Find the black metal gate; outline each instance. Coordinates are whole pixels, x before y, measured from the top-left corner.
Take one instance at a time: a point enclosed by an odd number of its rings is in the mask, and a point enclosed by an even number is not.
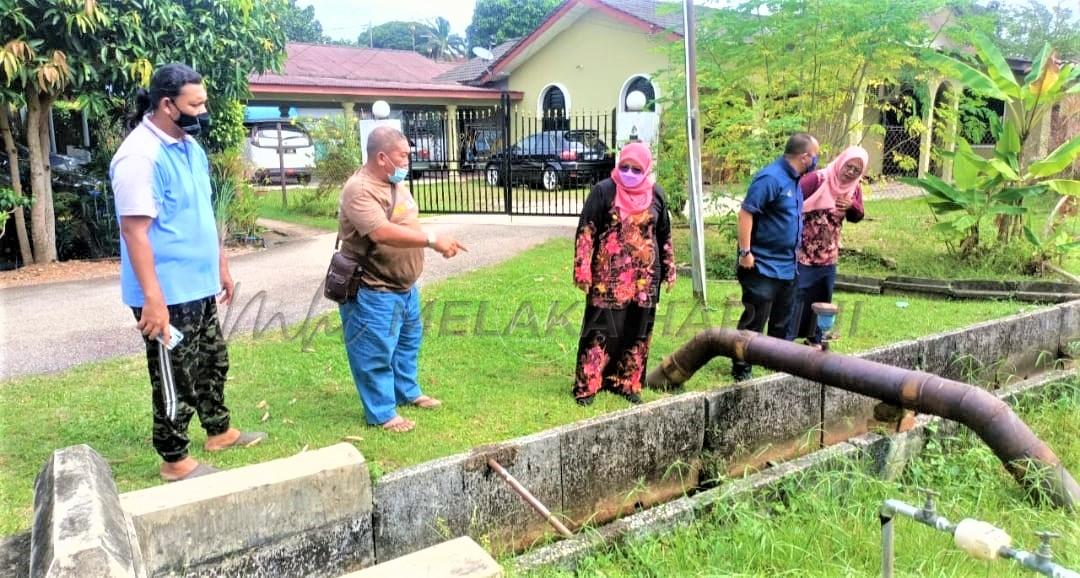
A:
[[[560,111],[535,116],[512,109],[509,99],[505,94],[499,106],[459,107],[452,118],[446,110],[402,110],[402,128],[410,142],[410,188],[422,213],[452,213],[569,216],[578,216],[591,186],[609,175],[614,165],[614,113],[564,115]]]

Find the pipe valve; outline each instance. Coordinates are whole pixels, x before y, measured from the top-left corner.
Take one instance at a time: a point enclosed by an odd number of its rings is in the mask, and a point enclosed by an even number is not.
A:
[[[1060,534],[1052,531],[1038,531],[1034,534],[1040,539],[1040,545],[1036,555],[1043,560],[1048,562],[1053,559],[1053,553],[1051,547],[1051,542],[1052,540],[1060,537]]]
[[[936,508],[934,498],[940,495],[938,492],[928,488],[918,488],[918,490],[926,495],[926,499],[922,508],[922,512],[926,514],[936,514]]]

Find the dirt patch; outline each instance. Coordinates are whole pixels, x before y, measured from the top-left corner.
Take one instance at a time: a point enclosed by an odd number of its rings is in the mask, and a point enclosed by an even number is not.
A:
[[[77,260],[60,262],[43,265],[31,265],[13,270],[0,272],[0,289],[63,282],[98,279],[118,276],[120,267],[119,258],[94,260]],[[259,250],[257,247],[245,246],[241,247],[227,247],[226,252],[230,258]]]

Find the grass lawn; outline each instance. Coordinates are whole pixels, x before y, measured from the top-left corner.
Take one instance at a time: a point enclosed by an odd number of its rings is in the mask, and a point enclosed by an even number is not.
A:
[[[923,197],[900,200],[870,200],[866,201],[866,219],[859,223],[846,223],[843,230],[843,247],[860,251],[863,255],[843,254],[839,264],[840,273],[881,277],[896,275],[959,279],[979,279],[1024,278],[1025,274],[1020,265],[1031,252],[1031,247],[1021,240],[1010,251],[994,251],[978,259],[962,260],[948,253],[945,244],[930,230],[936,223]],[[735,226],[731,220],[707,222],[706,229],[707,266],[710,276],[718,278],[734,278]],[[1063,265],[1064,270],[1080,275],[1080,251],[1075,251]],[[685,226],[674,230],[675,241],[679,247],[689,247],[689,229]],[[1042,223],[1051,207],[1034,208],[1037,223]],[[993,231],[984,230],[984,241],[991,244]],[[885,267],[882,258],[895,263],[895,268]],[[1073,225],[1080,233],[1080,218]],[[1055,277],[1046,280],[1062,281]]]
[[[1040,543],[1033,532],[1051,529],[1063,536],[1053,543],[1055,561],[1071,569],[1080,568],[1080,524],[1074,514],[1033,505],[985,444],[965,430],[956,437],[931,444],[897,482],[884,481],[862,473],[855,466],[813,478],[803,477],[785,484],[778,493],[787,499],[761,502],[743,498],[704,517],[688,527],[645,541],[616,547],[586,560],[577,571],[580,576],[759,576],[764,577],[787,576],[880,576],[880,527],[877,514],[883,500],[893,498],[918,506],[925,498],[916,489],[923,486],[938,491],[937,510],[955,524],[968,516],[999,526],[1013,537],[1013,546],[1034,552]],[[894,523],[896,576],[973,577],[1034,576],[1011,561],[980,562],[957,550],[950,536],[899,516]],[[1060,399],[1037,406],[1024,404],[1019,414],[1075,474],[1080,467],[1080,439],[1074,434],[1080,426],[1080,380],[1073,379]],[[529,575],[550,578],[570,574],[548,570]]]
[[[336,443],[346,436],[363,438],[355,443],[379,473],[627,407],[623,399],[602,394],[590,408],[578,407],[570,396],[583,297],[569,284],[573,242],[561,239],[544,244],[497,266],[422,288],[430,324],[421,355],[421,382],[425,392],[445,400],[446,406],[433,412],[406,407],[401,413],[420,422],[416,430],[402,437],[365,426],[342,346],[336,315],[326,317],[332,330],[291,330],[286,338],[277,328],[258,336],[236,336],[230,346],[231,368],[227,400],[237,426],[270,432],[270,441],[249,450],[207,456],[201,448],[206,436],[194,422],[191,429],[193,456],[230,469]],[[53,448],[89,443],[110,461],[121,492],[158,484],[157,459],[150,445],[149,391],[144,358],[130,357],[82,366],[62,374],[24,378],[0,383],[0,536],[25,529],[30,521],[33,479]],[[897,308],[895,296],[837,295],[837,301],[852,309],[860,302],[860,325],[853,331],[845,319],[839,323],[846,336],[836,344],[837,351],[852,352],[1033,309],[1013,302],[953,302],[906,297],[908,308]],[[662,299],[651,358],[653,365],[705,325],[733,325],[740,309],[733,305],[724,312],[724,298],[738,296],[738,286],[727,282],[710,283],[712,311],[694,310],[689,279],[681,279],[675,291]],[[728,383],[729,361],[717,359],[688,384],[690,390],[717,387]],[[661,397],[657,392],[645,391],[646,401]]]
[[[323,202],[308,204],[302,204],[301,199],[313,189],[292,188],[287,191],[290,205],[288,209],[283,210],[280,189],[260,189],[260,196],[256,197],[257,211],[258,217],[298,224],[318,229],[333,231],[337,229],[337,220],[336,216],[338,198],[335,196]]]

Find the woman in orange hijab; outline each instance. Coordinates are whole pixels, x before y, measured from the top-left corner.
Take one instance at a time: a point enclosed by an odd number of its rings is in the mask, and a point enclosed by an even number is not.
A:
[[[587,300],[579,346],[573,395],[579,404],[588,405],[602,388],[622,396],[632,403],[639,403],[642,380],[645,374],[651,335],[661,284],[666,283],[669,291],[674,284],[676,274],[668,208],[661,189],[655,182],[652,156],[646,144],[636,142],[626,145],[620,152],[618,162],[610,177],[596,184],[586,199],[577,230],[573,277],[575,284],[587,294]]]
[[[800,179],[799,187],[804,197],[801,245],[797,252],[798,270],[794,310],[788,326],[787,339],[805,338],[811,346],[820,346],[822,336],[816,325],[811,306],[817,302],[831,302],[836,274],[842,225],[845,219],[854,223],[863,219],[864,213],[860,180],[867,170],[868,154],[862,147],[852,146],[847,148],[823,169],[806,174]]]

